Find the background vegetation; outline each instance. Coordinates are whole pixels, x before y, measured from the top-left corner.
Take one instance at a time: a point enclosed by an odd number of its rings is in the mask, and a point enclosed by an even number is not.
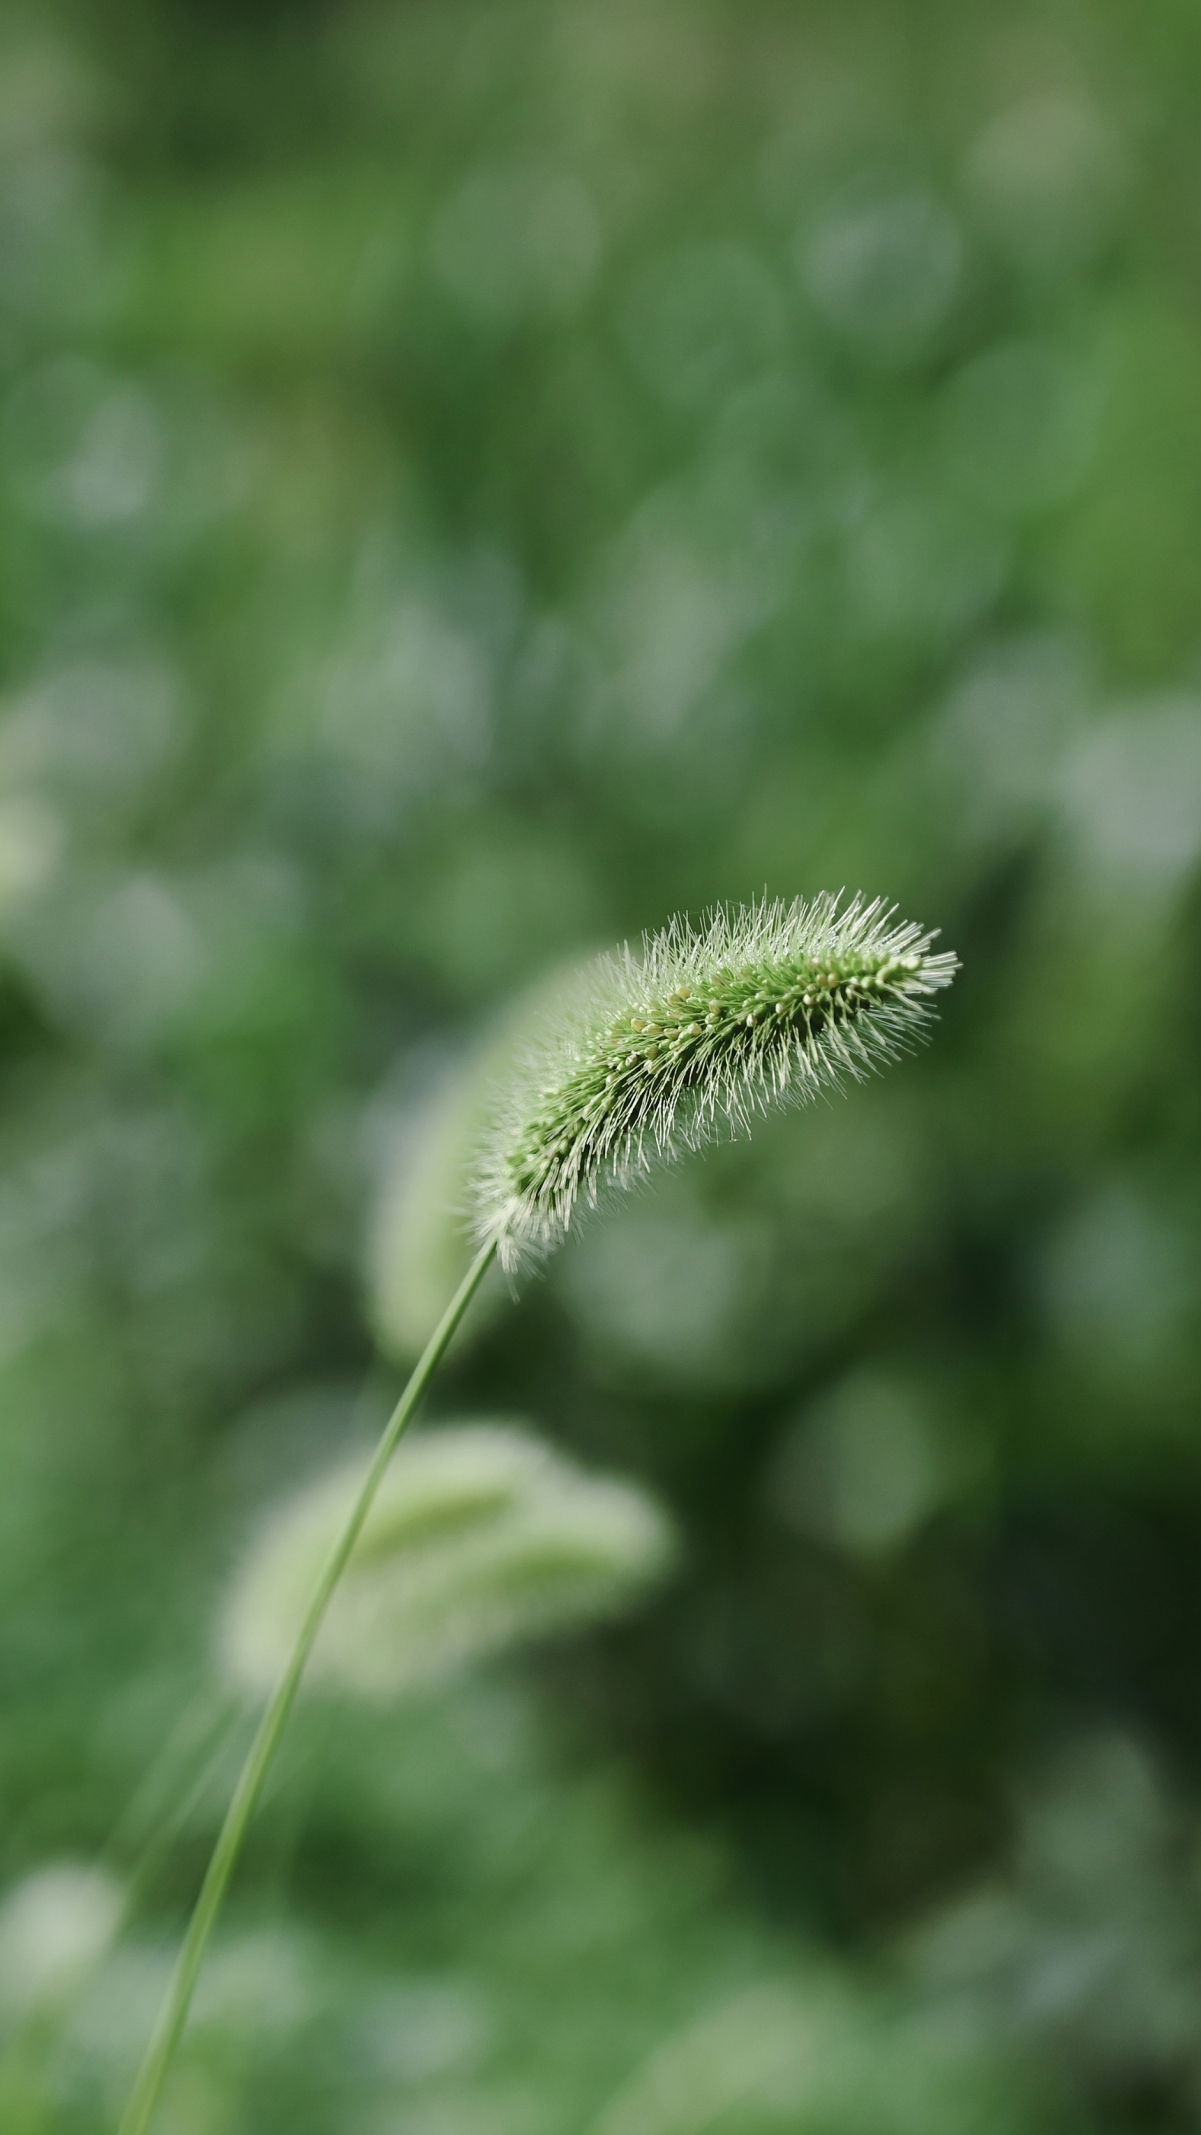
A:
[[[382,1713],[312,1700],[246,1863],[163,2130],[361,2135],[644,2135],[1190,2129],[1201,2123],[1201,1192],[1201,279],[1201,21],[1177,0],[973,0],[342,0],[340,5],[68,0],[4,13],[0,51],[0,1787],[1,2126],[28,2135],[111,2127],[242,1740],[213,1683],[213,1629],[231,1567],[262,1509],[368,1436],[453,1276],[453,1192],[478,1069],[515,997],[582,952],[718,900],[858,887],[943,930],[966,963],[932,1051],[879,1084],[680,1170],[579,1237],[514,1310],[496,1296],[440,1387],[435,1414],[523,1417],[588,1465],[644,1479],[682,1521],[685,1569],[626,1623],[483,1669]],[[86,1968],[131,1892],[116,1951]]]

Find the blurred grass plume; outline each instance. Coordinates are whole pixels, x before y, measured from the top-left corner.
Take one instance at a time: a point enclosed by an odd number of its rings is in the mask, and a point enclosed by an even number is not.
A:
[[[646,1492],[629,1483],[587,1475],[523,1429],[480,1421],[444,1428],[411,1440],[399,1450],[379,1490],[313,1650],[308,1679],[321,1687],[385,1700],[506,1645],[617,1611],[670,1568],[677,1550],[672,1523]],[[271,1690],[293,1647],[312,1586],[362,1486],[361,1463],[322,1477],[269,1517],[232,1586],[219,1635],[224,1669],[238,1686],[255,1694]]]

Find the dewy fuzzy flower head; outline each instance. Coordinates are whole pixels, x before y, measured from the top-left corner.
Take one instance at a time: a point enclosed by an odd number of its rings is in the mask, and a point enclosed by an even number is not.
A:
[[[849,1077],[860,1079],[911,1048],[927,1034],[933,996],[950,983],[958,966],[952,953],[931,954],[932,934],[894,919],[894,908],[824,895],[810,901],[768,902],[714,915],[699,932],[678,920],[642,946],[599,959],[583,977],[569,1015],[528,1055],[485,1147],[476,1178],[477,1233],[510,1271],[551,1251],[567,1233],[579,1204],[593,1207],[607,1188],[629,1186],[662,1158],[750,1128],[753,1118],[777,1103],[800,1104]]]

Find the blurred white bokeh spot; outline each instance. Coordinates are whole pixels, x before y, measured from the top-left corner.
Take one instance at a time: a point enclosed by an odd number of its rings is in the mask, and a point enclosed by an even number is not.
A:
[[[630,528],[617,550],[602,602],[602,620],[615,657],[611,686],[605,697],[608,743],[646,755],[673,741],[716,687],[730,661],[763,616],[763,590],[736,568],[727,568],[721,559],[706,556],[645,521]]]
[[[852,1373],[806,1409],[780,1440],[765,1475],[764,1497],[771,1514],[798,1533],[865,1557],[900,1547],[941,1504],[960,1493],[979,1467],[980,1441],[964,1431],[953,1437],[923,1391],[900,1374],[866,1367]]]
[[[493,2035],[494,2021],[484,1994],[467,1979],[429,1974],[382,1983],[368,1997],[356,2020],[356,2034],[372,2064],[385,2076],[412,2085],[472,2067],[481,2059]]]
[[[1195,2030],[1197,1955],[1190,1876],[1184,1870],[1186,1824],[1145,1744],[1122,1731],[1108,1730],[1072,1741],[1018,1802],[1016,1839],[1008,1869],[933,1912],[906,1943],[911,1976],[979,2035],[1049,2042],[1098,2090],[1128,2083],[1134,2070],[1143,2084],[1169,2084],[1188,2055]]]
[[[930,752],[933,770],[954,789],[954,823],[965,843],[986,843],[1026,835],[1055,808],[1061,764],[1087,717],[1091,681],[1081,646],[1067,636],[1047,630],[991,643],[955,685],[930,734]]]
[[[1087,471],[1098,431],[1100,398],[1093,378],[1049,344],[1031,339],[1013,339],[987,350],[957,372],[944,393],[941,410],[942,456],[948,479],[960,492],[1003,516],[1036,512],[1060,504],[1074,492]]]
[[[985,223],[1013,256],[1035,268],[1047,272],[1084,262],[1109,233],[1129,177],[1125,151],[1095,106],[1083,94],[1049,90],[1037,92],[1001,112],[976,139],[965,163],[966,192]]]
[[[158,408],[150,392],[136,381],[114,378],[87,359],[63,355],[26,379],[12,391],[3,411],[3,424],[12,441],[13,486],[29,510],[40,517],[89,531],[118,526],[136,519],[155,501],[164,465],[164,441]]]
[[[151,1041],[191,1003],[210,966],[204,940],[175,885],[148,871],[130,875],[120,882],[95,881],[70,915],[43,903],[20,933],[19,951],[56,1014],[70,1026],[103,1032],[111,1043],[139,1046]]]
[[[252,2039],[265,2035],[287,2036],[310,2020],[329,1998],[317,1951],[297,1928],[266,1927],[230,1935],[219,1942],[209,1957],[197,1987],[192,2018],[194,2026]]]
[[[654,1380],[702,1390],[770,1379],[780,1370],[780,1329],[760,1340],[764,1293],[774,1257],[771,1228],[751,1217],[717,1223],[702,1210],[634,1206],[611,1211],[570,1246],[558,1265],[557,1278],[571,1314],[608,1370],[653,1373]]]
[[[848,548],[848,581],[853,603],[867,635],[944,639],[956,635],[989,609],[1004,583],[1008,558],[995,530],[952,497],[912,494],[882,498],[867,508]]]
[[[105,1953],[117,1931],[124,1908],[124,1892],[115,1879],[101,1869],[71,1862],[61,1862],[39,1869],[11,1888],[0,1903],[0,2011],[11,2021],[19,2021],[71,1992]]]
[[[524,314],[568,309],[585,295],[600,262],[604,234],[593,199],[579,174],[556,165],[517,161],[474,169],[439,209],[431,234],[432,259],[439,279],[469,314],[490,325],[512,325]]]
[[[330,658],[322,677],[320,734],[329,749],[385,784],[391,795],[424,790],[453,768],[477,764],[487,749],[491,683],[485,654],[477,642],[420,595],[407,595],[382,614],[367,619]]]
[[[1107,718],[1084,733],[1067,756],[1060,787],[1065,824],[1074,849],[1088,871],[1120,889],[1172,890],[1201,858],[1201,700],[1191,695],[1169,696]]]
[[[53,875],[65,846],[64,826],[56,811],[40,800],[31,797],[0,800],[0,919],[9,908],[40,887]]]
[[[653,260],[636,279],[627,300],[623,321],[626,343],[642,375],[668,403],[686,409],[704,409],[720,402],[730,391],[769,368],[785,348],[785,322],[781,291],[767,266],[746,249],[726,243],[697,244]]]
[[[1057,1337],[1079,1360],[1104,1372],[1126,1369],[1146,1382],[1157,1377],[1157,1368],[1170,1371],[1201,1301],[1201,1240],[1132,1182],[1119,1179],[1103,1183],[1052,1232],[1043,1256],[1041,1274],[1042,1298]]]
[[[0,151],[6,159],[30,155],[63,135],[70,136],[94,109],[98,83],[82,54],[52,34],[30,28],[13,36],[10,24],[0,58]]]
[[[0,774],[6,782],[42,782],[80,808],[109,808],[126,796],[133,798],[171,760],[184,734],[184,712],[179,677],[169,665],[144,655],[130,658],[111,656],[56,663],[35,674],[0,713]]]
[[[955,298],[962,268],[963,248],[959,230],[950,212],[932,194],[915,190],[867,200],[851,197],[830,205],[801,241],[798,258],[803,284],[817,311],[848,340],[882,362],[901,361],[920,353],[943,323]]]

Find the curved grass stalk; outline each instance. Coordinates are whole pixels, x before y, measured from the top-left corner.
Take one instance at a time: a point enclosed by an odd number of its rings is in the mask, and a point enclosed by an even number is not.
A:
[[[383,1432],[358,1498],[317,1580],[291,1656],[262,1715],[221,1828],[159,2016],[120,2125],[119,2135],[146,2135],[183,2032],[204,1955],[271,1764],[327,1608],[355,1546],[389,1462],[496,1250],[491,1242],[481,1248],[417,1364]]]

